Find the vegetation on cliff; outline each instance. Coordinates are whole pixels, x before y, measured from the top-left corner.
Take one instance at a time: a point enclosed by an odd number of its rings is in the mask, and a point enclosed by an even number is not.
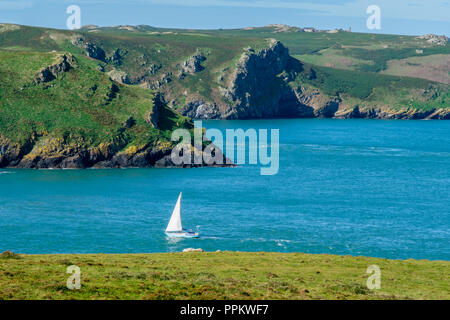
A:
[[[13,166],[31,168],[59,167],[72,168],[96,166],[145,166],[152,165],[170,152],[170,134],[174,128],[185,128],[192,129],[193,125],[190,119],[184,117],[165,106],[154,92],[141,88],[124,85],[111,80],[108,76],[97,70],[99,62],[84,56],[63,52],[41,52],[1,50],[0,58],[0,166]]]
[[[450,46],[445,42],[429,42],[435,38],[360,34],[345,32],[302,32],[297,28],[266,27],[231,30],[178,30],[160,29],[147,26],[102,28],[92,26],[76,31],[70,31],[0,24],[0,166],[39,167],[139,166],[154,165],[169,152],[169,132],[178,127],[193,128],[190,120],[184,117],[208,119],[233,119],[291,117],[387,118],[400,119],[450,119],[450,95],[447,70],[442,81],[432,81],[434,76],[417,78],[400,76],[413,72],[402,67],[412,63],[426,73],[434,68],[424,62],[437,55],[441,61],[448,61]],[[340,60],[343,56],[350,59],[348,65],[324,63],[320,56]],[[154,109],[156,97],[161,105]]]

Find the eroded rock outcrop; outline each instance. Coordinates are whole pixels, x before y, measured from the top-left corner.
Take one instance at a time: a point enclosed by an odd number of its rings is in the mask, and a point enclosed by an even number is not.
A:
[[[88,57],[90,57],[98,60],[105,61],[106,55],[104,50],[96,45],[86,40],[81,36],[77,36],[72,39],[72,43],[73,45],[83,49]]]
[[[427,116],[426,119],[433,120],[450,120],[450,109],[440,109],[436,110],[433,110],[434,112]]]
[[[23,143],[12,143],[6,138],[0,136],[0,167],[16,166],[24,156],[30,152],[33,147],[35,136],[31,137]]]
[[[129,76],[126,72],[113,69],[108,74],[112,80],[123,84],[131,84],[131,82]]]
[[[148,114],[146,120],[146,122],[150,124],[153,128],[158,128],[158,124],[160,119],[160,111],[165,105],[164,97],[158,91],[153,99],[153,105],[154,105],[152,109]]]
[[[179,111],[186,116],[195,119],[218,119],[223,118],[216,104],[207,102],[203,99],[199,98],[189,102],[182,107]]]
[[[8,24],[0,23],[0,33],[12,31],[19,30],[21,27],[18,25],[12,24]]]
[[[181,64],[181,68],[183,73],[190,74],[194,74],[203,70],[204,70],[204,68],[201,64],[202,62],[206,60],[206,58],[201,52],[197,51],[198,52],[186,61]]]
[[[53,80],[57,78],[62,74],[70,70],[74,67],[75,63],[73,56],[69,54],[70,55],[63,55],[57,58],[59,61],[43,69],[37,74],[35,80],[34,78],[35,83],[45,83]]]
[[[119,66],[122,64],[124,54],[125,54],[122,49],[118,48],[113,52],[112,56],[108,58],[108,61],[112,62],[114,65]]]
[[[429,43],[435,45],[443,46],[447,45],[448,41],[448,38],[444,35],[426,34],[427,35],[423,35],[416,38],[418,39],[425,40]]]

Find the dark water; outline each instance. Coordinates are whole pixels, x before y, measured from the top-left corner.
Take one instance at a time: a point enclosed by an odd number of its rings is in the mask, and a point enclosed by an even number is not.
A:
[[[0,169],[0,252],[7,249],[22,253],[97,253],[164,252],[179,251],[189,246],[209,250],[270,251],[344,254],[396,258],[409,258],[450,260],[450,121],[315,120],[215,121],[204,122],[203,126],[218,128],[275,128],[280,130],[280,170],[276,176],[261,176],[259,166],[241,166],[236,168],[92,170],[36,171]],[[168,240],[163,232],[180,191],[183,191],[183,223],[187,228],[200,225],[201,239]]]

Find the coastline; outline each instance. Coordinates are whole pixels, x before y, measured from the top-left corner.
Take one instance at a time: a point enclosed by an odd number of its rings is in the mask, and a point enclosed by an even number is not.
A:
[[[153,148],[149,148],[132,152],[119,152],[110,155],[106,158],[96,158],[91,154],[97,154],[98,150],[94,148],[72,151],[66,155],[65,151],[56,155],[54,154],[42,155],[30,157],[30,154],[22,154],[19,152],[10,152],[6,147],[3,155],[0,149],[0,169],[37,169],[41,170],[50,169],[111,169],[146,168],[177,168],[222,167],[237,167],[223,154],[223,164],[197,164],[193,163],[189,164],[179,165],[174,164],[171,159],[171,153],[172,149],[167,148],[163,149]],[[217,119],[201,119],[204,121],[211,121],[215,122],[228,121],[256,121],[279,120],[314,120],[318,121],[325,120],[348,121],[396,121],[400,122],[405,121],[409,122],[426,121],[439,122],[450,119],[450,108],[445,118],[425,118],[407,117],[384,114],[384,117],[378,117],[379,113],[374,113],[374,118],[367,115],[359,117],[349,113],[344,115],[329,117],[303,117],[301,118],[281,117],[250,119],[235,119],[231,120]]]
[[[264,300],[291,299],[295,300],[314,299],[450,299],[450,284],[447,280],[450,276],[450,261],[406,260],[393,260],[378,258],[297,253],[237,252],[217,252],[161,253],[139,254],[78,254],[26,255],[0,256],[0,288],[0,299],[126,299],[162,300],[183,299],[217,300],[230,299],[260,299]],[[66,280],[70,275],[66,273],[66,268],[72,265],[78,266],[81,271],[81,290],[69,290],[66,286]],[[373,265],[379,266],[381,273],[381,288],[373,290],[367,289],[366,282],[369,276],[367,268]]]

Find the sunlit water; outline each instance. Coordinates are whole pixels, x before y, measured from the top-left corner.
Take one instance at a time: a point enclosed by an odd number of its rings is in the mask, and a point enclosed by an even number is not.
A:
[[[450,260],[450,121],[316,120],[213,121],[203,122],[203,126],[218,128],[274,128],[280,130],[280,170],[276,176],[261,176],[259,166],[240,166],[235,168],[75,170],[18,170],[0,169],[0,251],[7,250],[23,253],[101,253],[174,252],[189,247],[201,248],[205,250],[268,251],[344,254],[396,258],[409,258]],[[194,228],[199,224],[201,235],[199,239],[168,240],[164,231],[180,190],[184,196],[182,205],[184,226]]]

